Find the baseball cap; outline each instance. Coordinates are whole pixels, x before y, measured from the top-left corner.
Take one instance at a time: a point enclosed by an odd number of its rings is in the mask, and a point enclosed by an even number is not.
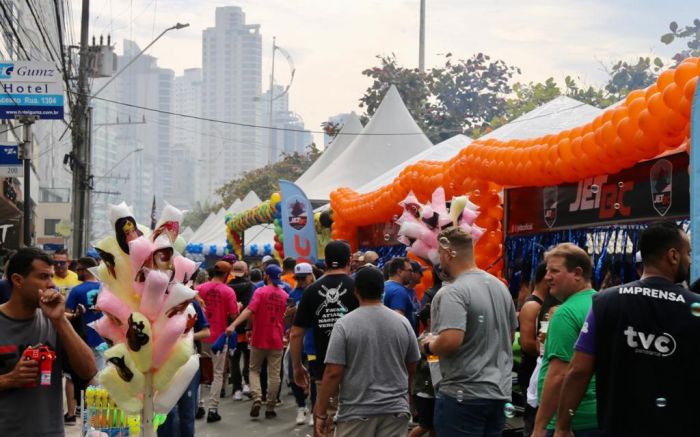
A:
[[[422,265],[416,261],[410,261],[412,271],[414,272],[412,273],[418,273],[422,275],[425,270],[427,270],[427,267],[420,266]]]
[[[294,276],[304,276],[308,274],[313,274],[313,269],[311,265],[307,263],[300,263],[295,265],[294,272]]]
[[[248,268],[247,264],[243,261],[237,261],[233,264],[232,268],[232,272],[233,276],[238,277],[244,277],[247,272]]]
[[[267,255],[262,258],[262,263],[265,263],[273,259],[272,256],[268,255]]]
[[[237,256],[234,254],[227,254],[222,257],[221,261],[225,261],[230,263],[231,264],[232,264],[237,261]]]
[[[219,261],[215,263],[214,269],[216,273],[228,275],[231,271],[232,267],[230,263],[225,261]]]
[[[275,265],[270,265],[265,268],[265,274],[274,284],[278,286],[282,284],[282,279],[281,281],[280,277],[282,273],[282,269],[279,266]]]
[[[343,241],[335,240],[328,243],[325,248],[325,262],[327,267],[333,269],[338,268],[342,268],[347,266],[351,257],[351,250],[349,244]]]

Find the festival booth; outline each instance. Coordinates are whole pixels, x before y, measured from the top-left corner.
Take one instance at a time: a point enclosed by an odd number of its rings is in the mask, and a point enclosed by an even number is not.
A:
[[[624,171],[664,153],[684,147],[685,153],[689,152],[691,104],[700,72],[699,59],[689,58],[675,68],[663,72],[654,84],[645,89],[632,91],[621,104],[603,111],[566,98],[559,98],[531,113],[471,143],[446,161],[420,161],[404,168],[392,182],[372,191],[361,193],[350,187],[339,188],[330,194],[333,217],[333,238],[348,240],[356,250],[359,246],[397,243],[401,235],[411,246],[413,255],[429,265],[429,253],[415,254],[412,244],[422,240],[433,249],[437,247],[436,235],[442,225],[457,224],[444,217],[445,212],[438,198],[438,205],[441,210],[436,212],[434,194],[442,190],[446,199],[464,195],[478,208],[478,215],[469,229],[483,232],[474,245],[477,266],[504,279],[504,212],[502,195],[504,187],[534,188],[529,200],[544,206],[544,191],[553,192],[548,187],[577,192],[579,185],[597,185],[589,181],[609,174],[612,182],[599,185],[600,195],[593,199],[594,206],[599,198],[605,213],[620,216],[627,211],[632,200],[657,193],[659,202],[666,202],[666,192],[649,186],[643,191],[641,182],[638,194],[630,190],[632,182]],[[426,226],[418,238],[399,234],[400,227],[394,222],[407,213]],[[687,187],[687,172],[684,181],[680,173],[687,163],[687,155],[665,159],[676,169],[672,173],[674,181]],[[520,195],[522,203],[507,205],[510,210],[529,208],[527,197]],[[685,212],[671,204],[667,213],[681,218]],[[657,160],[643,165],[647,181]],[[557,201],[556,217],[565,215],[562,201]],[[528,132],[519,131],[524,123],[531,126]],[[589,223],[601,222],[601,217],[592,216]],[[541,193],[539,199],[532,198],[538,189]],[[681,204],[682,193],[674,194]],[[543,129],[539,132],[532,127],[539,125]],[[568,204],[576,203],[576,196]]]
[[[331,192],[340,187],[348,187],[356,189],[409,158],[432,147],[432,144],[415,122],[405,106],[395,86],[391,85],[372,118],[351,143],[337,156],[332,157],[319,172],[311,177],[304,175],[296,182],[314,204],[320,205],[329,201]],[[335,141],[344,141],[342,136]]]

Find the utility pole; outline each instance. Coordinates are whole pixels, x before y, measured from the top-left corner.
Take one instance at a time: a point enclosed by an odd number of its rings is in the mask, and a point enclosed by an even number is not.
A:
[[[72,133],[73,178],[72,183],[72,217],[73,227],[72,256],[77,257],[82,256],[85,248],[84,240],[86,227],[85,212],[86,205],[85,198],[88,182],[89,168],[88,119],[89,115],[87,110],[88,100],[88,63],[89,49],[88,45],[89,23],[89,0],[82,0],[81,28],[79,70],[77,84],[77,97],[72,110],[71,119],[73,124]]]
[[[32,246],[32,235],[31,230],[32,220],[32,203],[30,186],[31,176],[32,143],[32,136],[31,125],[39,118],[35,116],[22,115],[16,118],[23,126],[23,140],[20,149],[20,157],[23,161],[23,173],[24,177],[23,186],[23,242],[26,247]]]
[[[269,105],[270,103],[269,114],[269,142],[270,142],[268,158],[268,164],[272,164],[277,155],[275,140],[275,132],[273,128],[273,115],[274,111],[273,107],[274,95],[274,73],[275,61],[276,41],[276,37],[273,36],[272,57],[272,65],[270,77],[270,86],[269,90],[270,94]]]
[[[424,73],[425,69],[425,0],[420,0],[420,17],[419,40],[419,69],[420,73]]]

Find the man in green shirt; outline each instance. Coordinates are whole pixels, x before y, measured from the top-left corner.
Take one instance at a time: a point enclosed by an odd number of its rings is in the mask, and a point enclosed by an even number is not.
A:
[[[550,284],[550,293],[562,303],[552,317],[548,329],[543,359],[538,382],[538,396],[540,404],[532,437],[543,437],[553,435],[555,424],[555,414],[558,408],[560,393],[566,371],[574,353],[574,346],[581,330],[585,328],[584,323],[592,303],[592,297],[595,293],[591,286],[591,279],[593,267],[590,258],[584,250],[572,243],[561,243],[544,255],[547,266],[547,272],[545,279]],[[573,431],[575,437],[599,437],[596,408],[595,377],[593,377],[587,388],[584,398],[576,411],[569,411],[573,416]]]

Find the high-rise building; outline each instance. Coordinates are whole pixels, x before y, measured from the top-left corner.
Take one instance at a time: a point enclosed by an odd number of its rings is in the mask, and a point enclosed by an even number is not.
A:
[[[203,130],[204,123],[200,120],[193,118],[179,117],[173,121],[173,144],[179,157],[173,157],[173,172],[176,176],[174,183],[174,197],[167,200],[174,205],[186,209],[191,209],[196,199],[207,197],[206,184],[201,181],[196,169],[201,166],[204,158],[202,154],[202,144],[208,144],[212,137],[204,137],[205,134],[212,135]],[[202,113],[202,68],[190,68],[184,70],[183,75],[175,77],[175,96],[174,113],[200,117]],[[181,187],[177,189],[178,182],[185,182]]]
[[[110,229],[105,212],[108,204],[124,201],[133,205],[137,221],[149,224],[153,199],[155,195],[159,207],[166,201],[175,196],[173,156],[171,150],[173,143],[171,116],[165,112],[148,111],[95,99],[92,101],[93,111],[92,159],[95,184],[92,199],[92,212],[91,237],[97,237]],[[162,111],[172,112],[174,100],[174,74],[172,70],[158,67],[156,57],[143,54],[99,94],[107,99]],[[131,61],[141,50],[133,41],[123,40],[123,55],[118,56],[118,68]],[[97,91],[107,79],[97,79],[92,88]]]
[[[258,142],[271,144],[273,156],[272,162],[277,162],[283,154],[304,153],[307,146],[314,142],[311,133],[305,129],[304,123],[299,115],[289,110],[289,96],[285,91],[284,87],[275,84],[272,105],[273,110],[272,117],[272,126],[278,129],[270,131],[264,129]],[[266,126],[270,124],[270,91],[268,90],[261,96],[259,108],[260,108],[259,117],[261,124]]]
[[[208,28],[203,31],[202,52],[202,113],[205,118],[252,125],[258,122],[257,104],[260,99],[262,72],[262,38],[259,24],[246,24],[245,15],[240,7],[229,6],[216,8],[215,17],[215,27]],[[202,159],[197,178],[207,185],[204,191],[211,196],[216,189],[231,179],[266,163],[267,157],[267,147],[257,141],[258,135],[255,128],[231,124],[207,123],[202,137],[203,149]]]
[[[350,113],[341,113],[335,115],[328,118],[327,122],[339,126],[341,129]],[[328,146],[334,138],[327,134],[324,134],[324,148]]]

